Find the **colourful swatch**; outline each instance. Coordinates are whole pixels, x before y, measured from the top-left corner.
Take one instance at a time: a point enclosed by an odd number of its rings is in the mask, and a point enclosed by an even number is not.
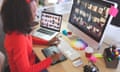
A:
[[[73,48],[75,48],[79,50],[84,50],[87,46],[88,48],[88,44],[84,41],[81,39],[74,39],[76,40],[72,40],[71,44]]]

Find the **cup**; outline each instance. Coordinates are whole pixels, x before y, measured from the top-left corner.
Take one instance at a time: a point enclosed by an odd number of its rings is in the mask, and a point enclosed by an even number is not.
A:
[[[88,58],[90,58],[92,55],[94,51],[93,52],[93,48],[89,47],[88,46],[85,50],[85,56]]]

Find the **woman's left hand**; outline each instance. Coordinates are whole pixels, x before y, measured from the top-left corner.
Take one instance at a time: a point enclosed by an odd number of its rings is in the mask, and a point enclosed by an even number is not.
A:
[[[54,38],[48,42],[48,45],[56,45],[57,46],[60,42],[60,40],[56,37]]]

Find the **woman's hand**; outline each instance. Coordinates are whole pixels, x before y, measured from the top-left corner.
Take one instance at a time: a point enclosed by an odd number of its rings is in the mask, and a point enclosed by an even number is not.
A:
[[[56,45],[57,46],[60,42],[60,40],[56,37],[54,38],[50,41],[49,40],[48,45]]]
[[[55,62],[59,60],[60,60],[60,58],[61,54],[59,53],[54,52],[54,54],[49,57],[51,57],[53,62]]]

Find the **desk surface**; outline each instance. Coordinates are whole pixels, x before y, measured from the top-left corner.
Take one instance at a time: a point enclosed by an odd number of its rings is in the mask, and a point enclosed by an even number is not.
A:
[[[52,66],[51,66],[48,68],[49,72],[83,72],[83,66],[89,63],[88,62],[88,61],[86,57],[85,56],[84,51],[79,51],[80,55],[81,55],[81,59],[83,63],[84,64],[79,67],[75,67],[72,65],[72,61],[68,59],[65,61]],[[116,69],[106,68],[104,61],[104,60],[102,57],[100,60],[99,58],[95,64],[98,68],[99,68],[100,72],[119,72],[120,70],[120,63]],[[45,59],[45,58],[41,51],[42,48],[47,48],[47,46],[33,45],[33,49],[36,54],[38,57],[39,58],[42,60]],[[64,22],[63,20],[62,29],[65,29],[67,25],[67,22]],[[103,44],[101,50],[97,51],[102,53],[104,49],[102,49],[104,48],[107,47],[107,46]],[[62,35],[63,40],[64,38],[66,42],[67,40],[68,44],[70,41],[67,37],[63,36]],[[67,21],[66,18],[65,21]]]
[[[72,65],[72,61],[68,59],[65,61],[57,64],[53,66],[51,66],[48,68],[49,72],[78,72],[83,71],[83,65],[87,64],[88,62],[88,61],[84,54],[84,51],[80,51],[81,57],[81,59],[83,63],[84,64],[79,67],[75,67]],[[113,69],[107,68],[105,67],[104,60],[101,58],[102,59],[98,59],[96,63],[95,63],[98,67],[100,70],[100,72],[119,72],[120,71],[119,67],[120,69],[120,63],[117,69]],[[33,47],[35,48],[33,49],[36,54],[41,60],[45,59],[44,55],[41,53],[41,49],[44,48],[46,48],[46,46],[44,46],[34,45]]]
[[[75,67],[72,65],[72,61],[68,59],[67,60],[52,66],[51,66],[48,68],[49,72],[83,72],[83,66],[89,63],[88,62],[88,61],[86,57],[85,58],[85,54],[84,51],[77,51],[80,53],[82,62],[84,62],[82,63],[84,64],[79,67]],[[104,60],[105,59],[102,58],[98,59],[96,63],[94,64],[99,68],[100,72],[119,72],[120,71],[119,67],[120,69],[120,63],[116,69],[106,68],[104,61]],[[42,54],[41,49],[46,48],[47,48],[47,46],[33,45],[33,49],[36,54],[38,57],[39,58],[42,60],[45,59],[44,55]],[[65,40],[69,42],[70,41],[66,40],[66,38],[64,38]]]

